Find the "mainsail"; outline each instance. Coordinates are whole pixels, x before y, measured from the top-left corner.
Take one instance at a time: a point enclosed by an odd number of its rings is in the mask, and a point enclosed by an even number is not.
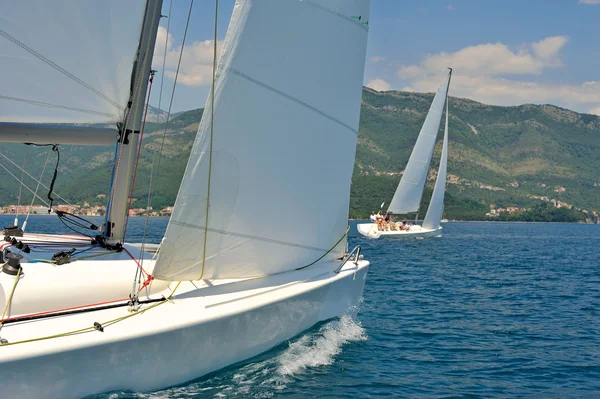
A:
[[[224,44],[215,85],[214,129],[211,136],[211,105],[208,101],[154,271],[156,278],[167,280],[184,280],[252,277],[277,273],[307,266],[322,257],[329,261],[344,252],[351,180],[357,138],[369,16],[369,0],[272,0],[250,1],[237,0]]]
[[[450,69],[442,85],[438,89],[422,127],[417,140],[410,157],[406,168],[400,182],[389,206],[388,211],[397,214],[404,214],[418,211],[426,180],[428,171],[436,141],[449,85],[452,71]]]
[[[142,0],[108,0],[72,1],[20,0],[2,8],[0,28],[0,122],[59,123],[76,123],[81,124],[100,123],[113,125],[122,120],[129,97],[132,66],[136,55],[146,2]],[[1,126],[0,131],[13,132],[14,125],[6,123]],[[113,133],[112,142],[117,141]]]
[[[445,192],[448,151],[448,102],[446,102],[446,114],[443,144],[438,173],[432,196],[430,202],[423,224],[423,228],[430,229],[439,229],[442,215]]]

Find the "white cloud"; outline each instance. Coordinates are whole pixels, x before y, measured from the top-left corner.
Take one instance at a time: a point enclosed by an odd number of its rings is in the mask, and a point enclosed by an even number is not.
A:
[[[552,103],[583,110],[593,109],[589,112],[600,112],[600,82],[593,81],[576,84],[556,84],[536,83],[522,78],[517,81],[512,75],[540,75],[547,69],[564,67],[559,54],[569,40],[564,36],[552,36],[537,42],[524,44],[515,52],[503,43],[483,44],[470,46],[451,53],[428,54],[419,64],[404,66],[397,70],[396,75],[409,83],[407,88],[421,92],[434,92],[441,82],[446,67],[453,67],[453,73],[450,91],[453,96],[470,98],[485,103],[501,105],[516,105],[526,103]]]
[[[578,3],[581,4],[592,5],[596,5],[600,4],[600,0],[579,0]]]
[[[214,41],[210,40],[196,41],[191,44],[185,45],[181,61],[178,82],[185,85],[194,86],[209,85],[212,80],[213,50]],[[171,34],[167,35],[166,29],[159,27],[157,35],[153,63],[154,68],[162,68],[165,45],[165,39],[167,39],[167,49],[165,65],[165,75],[174,80],[181,50],[181,46],[174,46]],[[222,46],[222,41],[217,41],[217,54],[219,54]]]
[[[378,63],[386,60],[387,57],[383,56],[374,56],[369,59],[369,61],[372,63]]]
[[[470,76],[458,73],[454,71],[450,91],[452,96],[471,98],[484,103],[500,105],[517,105],[525,103],[541,103],[564,104],[565,106],[581,108],[582,105],[600,105],[600,82],[585,82],[579,85],[541,84],[532,82],[511,80],[498,77],[480,76]],[[411,87],[420,92],[435,92],[442,79],[440,75],[430,75],[425,78],[412,82]]]
[[[593,108],[588,111],[589,114],[592,114],[600,116],[600,106]]]
[[[372,88],[373,90],[380,91],[386,91],[390,89],[390,87],[389,83],[382,79],[378,78],[377,79],[373,79],[369,81],[366,85],[368,87]]]
[[[412,66],[408,66],[400,68],[397,72],[397,74],[400,78],[405,79],[411,79],[419,77],[423,77],[426,73],[424,69],[422,67],[415,65],[410,65]]]
[[[569,39],[564,36],[553,36],[532,44],[530,46],[524,45],[518,51],[514,52],[506,45],[501,43],[490,43],[466,47],[454,53],[441,53],[427,56],[419,65],[412,65],[404,67],[398,70],[397,75],[404,79],[419,76],[420,74],[436,72],[450,66],[472,76],[492,76],[504,74],[540,74],[545,68],[561,66],[559,52]]]

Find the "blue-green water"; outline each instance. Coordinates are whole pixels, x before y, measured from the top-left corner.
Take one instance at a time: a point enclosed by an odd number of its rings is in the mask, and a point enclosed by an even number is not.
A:
[[[358,237],[353,221],[349,246],[361,244],[364,254],[372,263],[364,293],[364,300],[360,313],[353,318],[347,316],[321,324],[302,335],[248,362],[225,369],[180,386],[150,393],[119,392],[96,396],[103,398],[364,398],[387,397],[452,398],[524,397],[547,398],[577,398],[600,397],[600,225],[488,223],[445,223],[443,237],[419,240],[369,240]],[[30,220],[31,231],[59,226],[53,218],[40,217]],[[153,242],[159,242],[168,219],[150,220]],[[133,234],[142,228],[144,219],[133,218],[129,230]]]

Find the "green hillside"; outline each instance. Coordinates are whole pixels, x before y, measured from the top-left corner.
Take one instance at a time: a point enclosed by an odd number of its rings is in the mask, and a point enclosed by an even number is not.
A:
[[[579,113],[549,105],[526,105],[511,107],[489,106],[469,100],[450,97],[448,185],[444,217],[462,219],[483,219],[491,204],[501,207],[514,206],[531,208],[543,203],[542,199],[560,201],[582,209],[600,211],[600,117]],[[351,197],[350,217],[365,217],[372,210],[378,209],[383,201],[389,202],[398,183],[432,99],[434,95],[402,92],[379,92],[364,88],[359,137]],[[114,147],[87,147],[62,145],[59,172],[56,191],[71,202],[103,203],[107,200],[96,196],[108,193]],[[155,209],[173,204],[199,122],[202,110],[192,110],[174,115],[167,131],[153,205]],[[135,207],[145,207],[152,161],[160,149],[165,123],[147,123],[135,192]],[[36,177],[40,175],[49,151],[49,147],[28,147],[27,171]],[[5,177],[0,188],[0,205],[17,203],[19,184],[1,167],[0,174]],[[1,144],[0,152],[19,165],[23,163],[25,145]],[[42,180],[48,185],[52,177],[56,156],[51,154]],[[19,177],[21,172],[1,155],[0,164]],[[433,185],[434,171],[424,194],[423,214]],[[432,168],[436,170],[442,141],[437,145]],[[30,201],[32,195],[24,190],[22,203]],[[35,191],[36,183],[26,177],[26,184]],[[40,187],[39,193],[44,199],[48,191]]]

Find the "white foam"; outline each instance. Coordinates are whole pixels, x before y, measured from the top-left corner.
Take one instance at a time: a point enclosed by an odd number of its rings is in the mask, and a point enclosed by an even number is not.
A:
[[[345,315],[338,320],[331,321],[322,326],[317,333],[304,335],[294,342],[291,342],[288,349],[278,356],[276,360],[279,364],[277,371],[283,376],[294,375],[303,371],[307,368],[328,365],[333,363],[336,355],[340,353],[343,345],[349,342],[361,341],[367,338],[364,328],[359,325],[349,316]]]
[[[367,340],[366,330],[349,315],[345,315],[338,319],[330,321],[321,326],[318,331],[307,333],[292,341],[277,356],[243,366],[229,374],[217,375],[213,378],[186,386],[173,388],[148,394],[137,394],[136,397],[142,399],[188,398],[203,392],[210,391],[215,398],[236,397],[271,398],[286,387],[293,379],[308,369],[332,364],[346,343]]]

